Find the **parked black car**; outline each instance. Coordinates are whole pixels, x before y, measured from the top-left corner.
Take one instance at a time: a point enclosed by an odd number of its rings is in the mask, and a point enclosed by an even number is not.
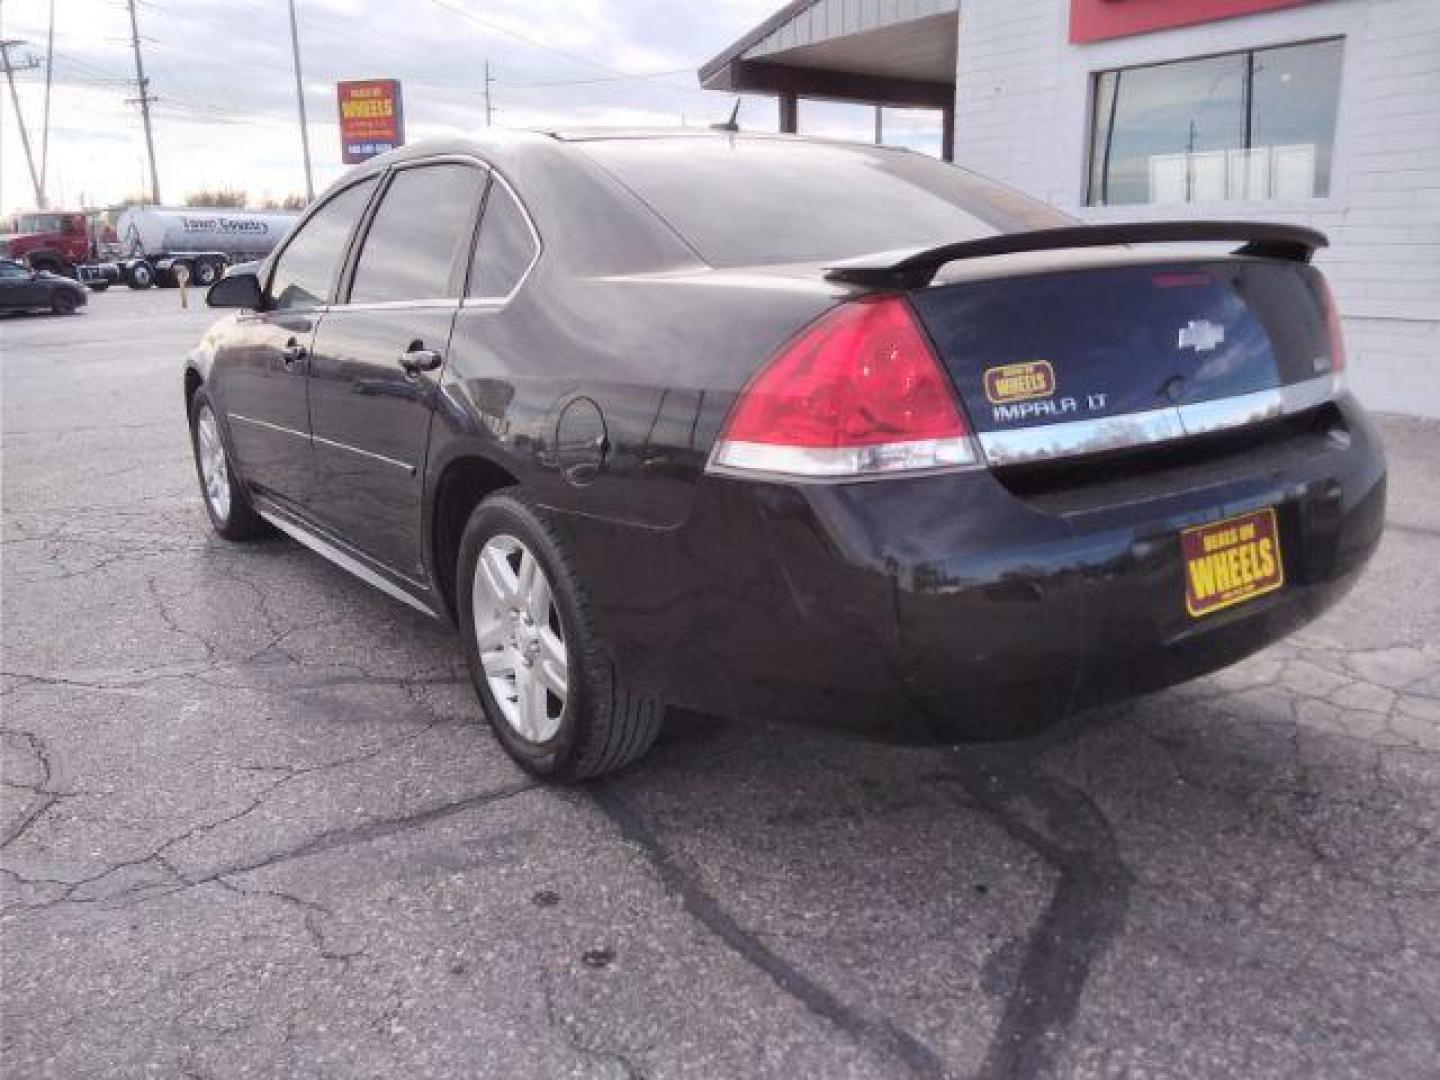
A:
[[[257,272],[233,272],[209,291],[211,305],[243,309],[218,323],[187,360],[184,387],[208,514],[223,537],[248,540],[273,525],[422,612],[457,623],[482,706],[504,746],[531,771],[560,780],[592,776],[634,760],[653,742],[667,705],[731,714],[802,714],[949,739],[1029,734],[1079,709],[1174,683],[1235,661],[1316,616],[1352,586],[1381,535],[1386,467],[1376,433],[1342,383],[1343,352],[1334,305],[1309,257],[1325,238],[1295,226],[1210,221],[1086,227],[989,180],[911,152],[783,137],[640,132],[531,134],[415,146],[376,159],[337,182]]]
[[[17,261],[0,258],[0,310],[17,311],[51,311],[58,315],[71,315],[88,302],[87,289],[74,280],[45,271],[36,271]]]

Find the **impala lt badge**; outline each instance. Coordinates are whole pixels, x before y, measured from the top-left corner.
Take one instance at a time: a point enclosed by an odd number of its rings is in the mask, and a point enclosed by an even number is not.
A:
[[[1192,348],[1198,353],[1210,351],[1217,347],[1224,341],[1225,335],[1223,327],[1202,319],[1203,320],[1192,320],[1178,332],[1177,348]]]

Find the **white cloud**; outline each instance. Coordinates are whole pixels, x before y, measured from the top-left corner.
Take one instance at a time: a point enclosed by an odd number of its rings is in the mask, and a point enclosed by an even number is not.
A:
[[[318,187],[341,173],[333,83],[344,78],[395,77],[402,81],[409,139],[474,130],[483,124],[483,66],[491,62],[497,123],[513,127],[709,123],[728,115],[732,98],[699,89],[694,70],[780,6],[777,0],[298,0],[311,145]],[[238,4],[230,0],[138,0],[144,56],[155,104],[155,139],[163,196],[171,202],[203,187],[240,187],[260,198],[304,189],[285,0]],[[135,96],[128,18],[123,0],[58,0],[49,169],[52,204],[107,203],[146,188],[144,143]],[[0,123],[0,213],[32,205],[34,198],[8,99]],[[872,122],[866,109],[807,102],[801,124],[818,132],[867,139]],[[43,58],[48,0],[3,0],[3,37],[24,39]],[[18,74],[21,103],[38,154],[44,71]],[[742,109],[742,124],[757,130],[775,130],[775,101],[754,97]],[[938,126],[897,118],[889,129],[910,145],[938,143]],[[618,79],[616,73],[651,73],[650,78]]]

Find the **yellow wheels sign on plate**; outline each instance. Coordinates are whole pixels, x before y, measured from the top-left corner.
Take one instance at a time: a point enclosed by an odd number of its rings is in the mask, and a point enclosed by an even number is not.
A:
[[[1200,617],[1280,589],[1285,582],[1276,514],[1272,507],[1263,510],[1182,531],[1181,542],[1186,578],[1186,609],[1192,617]]]

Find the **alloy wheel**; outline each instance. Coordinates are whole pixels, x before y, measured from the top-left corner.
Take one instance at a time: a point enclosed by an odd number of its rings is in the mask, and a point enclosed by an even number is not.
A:
[[[500,533],[487,540],[477,559],[472,588],[472,606],[477,647],[490,692],[508,725],[521,737],[533,743],[545,743],[559,731],[568,695],[568,662],[564,631],[548,577],[531,551],[516,537]]]
[[[228,520],[231,502],[231,493],[227,462],[215,415],[208,403],[200,409],[196,422],[197,450],[206,498],[212,510],[221,521]]]

